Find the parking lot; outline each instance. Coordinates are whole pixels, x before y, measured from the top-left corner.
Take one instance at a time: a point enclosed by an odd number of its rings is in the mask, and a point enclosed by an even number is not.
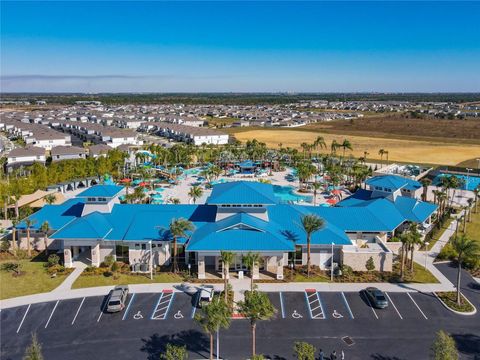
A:
[[[112,314],[105,312],[106,297],[87,297],[29,305],[1,310],[2,355],[9,359],[21,358],[22,353],[16,353],[28,343],[30,334],[35,331],[40,338],[55,342],[52,346],[58,348],[75,341],[92,345],[103,343],[102,348],[110,348],[112,352],[119,351],[114,339],[122,339],[122,347],[131,346],[138,356],[139,347],[138,342],[154,335],[160,337],[156,344],[162,344],[175,336],[187,336],[189,343],[206,339],[201,329],[192,321],[197,310],[197,297],[165,289],[162,293],[129,293],[124,311]],[[389,303],[388,309],[374,309],[363,294],[355,292],[320,292],[306,288],[304,292],[279,292],[267,294],[277,310],[273,321],[260,323],[258,334],[260,347],[267,355],[271,345],[277,351],[290,351],[291,343],[300,337],[326,336],[323,342],[337,343],[343,346],[359,349],[366,335],[372,336],[380,328],[386,335],[389,331],[401,333],[402,329],[422,329],[430,338],[436,329],[445,328],[452,324],[476,320],[456,315],[449,311],[430,293],[386,293]],[[222,333],[222,342],[231,344],[225,352],[230,354],[229,358],[242,358],[239,353],[242,348],[247,355],[250,341],[248,321],[233,320],[231,328]],[[195,352],[199,358],[208,354],[208,345],[196,345],[200,347]],[[352,337],[354,344],[348,344],[342,339],[347,335]],[[116,358],[129,358],[119,352]],[[44,347],[48,353],[49,348],[44,340]],[[269,341],[261,341],[263,336]]]

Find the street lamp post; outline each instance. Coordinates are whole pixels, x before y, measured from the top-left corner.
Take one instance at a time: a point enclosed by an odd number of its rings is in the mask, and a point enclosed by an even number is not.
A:
[[[331,246],[331,256],[332,254],[331,259],[331,282],[333,282],[333,278],[334,264],[334,244],[332,241]]]
[[[428,250],[429,243],[430,242],[425,242],[425,265],[424,267],[426,270],[427,266]]]

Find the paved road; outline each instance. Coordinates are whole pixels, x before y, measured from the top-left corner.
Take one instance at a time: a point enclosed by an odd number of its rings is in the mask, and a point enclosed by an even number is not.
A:
[[[291,359],[293,342],[301,339],[310,342],[329,353],[332,349],[345,351],[346,359],[428,359],[429,349],[437,329],[445,329],[452,333],[458,341],[463,359],[475,359],[475,354],[480,354],[480,315],[468,317],[453,314],[444,308],[431,293],[387,293],[392,305],[386,310],[375,310],[370,307],[367,300],[357,292],[318,292],[307,289],[303,292],[267,293],[278,310],[274,320],[259,323],[257,334],[258,352],[277,359]],[[138,293],[129,295],[128,306],[124,312],[116,314],[103,313],[104,297],[89,297],[29,305],[1,310],[1,359],[21,359],[33,331],[38,333],[46,359],[157,359],[168,341],[186,343],[192,359],[208,357],[208,339],[192,319],[196,311],[195,298],[183,293]],[[233,320],[230,329],[220,333],[220,357],[231,359],[244,359],[248,357],[251,343],[249,323],[245,320]],[[341,339],[347,335],[355,342],[349,346]]]

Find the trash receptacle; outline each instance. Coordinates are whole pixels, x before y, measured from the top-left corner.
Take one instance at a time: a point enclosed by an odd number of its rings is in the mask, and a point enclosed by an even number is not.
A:
[[[244,272],[242,271],[238,271],[238,279],[243,279],[244,277]]]

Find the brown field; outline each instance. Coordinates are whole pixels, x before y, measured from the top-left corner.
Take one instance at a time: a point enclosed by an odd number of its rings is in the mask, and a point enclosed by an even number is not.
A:
[[[307,130],[305,126],[301,130],[297,129],[293,130],[287,129],[262,129],[260,128],[253,130],[242,129],[242,131],[234,133],[235,137],[242,142],[247,140],[256,138],[259,141],[264,142],[270,147],[278,147],[279,142],[285,147],[300,148],[302,142],[312,143],[318,136],[323,136],[328,146],[334,138],[337,142],[342,142],[346,137],[353,144],[354,152],[347,151],[346,154],[352,153],[355,157],[363,156],[365,151],[369,152],[368,158],[373,159],[381,159],[377,152],[382,148],[389,151],[389,160],[406,162],[430,164],[454,165],[472,158],[480,157],[480,144],[466,144],[459,142],[447,142],[443,139],[429,140],[405,139],[398,139],[395,132],[396,139],[350,135],[327,134],[322,131]],[[341,154],[342,150],[337,150]]]

